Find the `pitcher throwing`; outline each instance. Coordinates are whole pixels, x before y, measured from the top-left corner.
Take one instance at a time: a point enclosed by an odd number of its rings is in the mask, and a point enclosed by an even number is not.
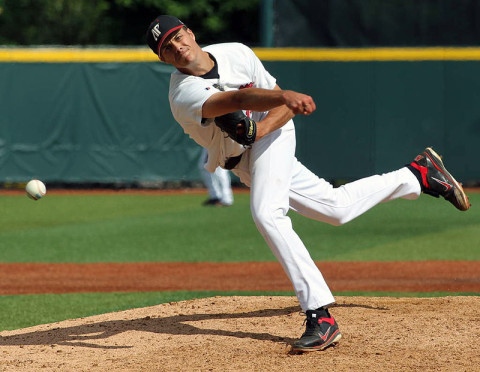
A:
[[[321,350],[339,341],[341,337],[338,325],[327,309],[335,300],[321,273],[310,256],[303,242],[293,229],[287,213],[290,209],[307,217],[334,225],[342,225],[359,216],[377,204],[398,198],[415,199],[423,192],[443,197],[463,212],[471,206],[461,186],[445,168],[440,157],[429,147],[409,165],[389,173],[369,177],[335,188],[325,180],[318,177],[299,162],[295,156],[295,130],[292,118],[296,115],[309,115],[317,109],[314,100],[308,95],[280,88],[251,49],[240,43],[215,44],[202,48],[198,45],[194,33],[175,17],[162,15],[152,22],[147,31],[147,44],[163,62],[173,65],[177,70],[171,74],[169,99],[173,116],[189,136],[208,151],[207,171],[213,172],[217,166],[232,170],[251,190],[250,207],[255,224],[270,248],[283,267],[293,286],[301,307],[306,315],[306,331],[292,346],[293,351],[308,351]]]

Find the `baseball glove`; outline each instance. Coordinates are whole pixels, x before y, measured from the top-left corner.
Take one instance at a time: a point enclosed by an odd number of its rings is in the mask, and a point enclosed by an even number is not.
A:
[[[240,110],[235,112],[223,115],[215,118],[215,124],[231,138],[238,143],[245,146],[248,146],[254,143],[256,138],[256,122],[245,115],[242,110]]]

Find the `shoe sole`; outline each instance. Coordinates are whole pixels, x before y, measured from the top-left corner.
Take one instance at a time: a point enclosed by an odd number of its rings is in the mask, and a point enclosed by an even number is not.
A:
[[[461,207],[460,210],[465,211],[469,209],[470,205],[469,200],[462,187],[455,179],[446,169],[441,158],[432,148],[429,147],[425,149],[426,156],[428,156],[437,169],[441,172],[453,183],[454,187],[454,194]]]
[[[292,347],[292,352],[307,352],[320,351],[325,349],[331,346],[335,346],[340,340],[343,337],[339,331],[332,340],[321,345],[316,347]]]

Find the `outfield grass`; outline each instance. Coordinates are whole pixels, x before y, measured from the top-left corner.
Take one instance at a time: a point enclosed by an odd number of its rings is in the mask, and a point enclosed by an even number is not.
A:
[[[0,203],[3,212],[0,217],[0,262],[124,262],[179,261],[185,262],[274,261],[275,259],[255,227],[250,214],[248,193],[236,195],[235,205],[230,208],[202,208],[203,195],[127,195],[123,194],[105,195],[57,195],[53,193],[36,203],[23,196],[0,196]],[[459,212],[447,202],[423,195],[416,201],[398,200],[378,206],[347,225],[336,227],[310,220],[290,212],[294,226],[315,260],[378,261],[409,260],[480,260],[480,210],[474,207],[480,203],[480,194],[472,194],[471,198],[474,208],[466,212]]]
[[[275,261],[273,256],[256,229],[250,215],[248,194],[235,195],[235,205],[230,208],[205,208],[200,205],[206,196],[196,195],[57,195],[53,192],[42,200],[35,202],[23,196],[0,196],[0,262],[121,262],[176,261],[190,262]],[[480,194],[471,194],[471,200],[474,208],[464,213],[457,211],[447,202],[422,195],[418,201],[398,200],[378,206],[358,219],[344,226],[335,227],[307,219],[294,213],[290,214],[295,228],[306,244],[314,260],[377,261],[416,260],[480,260],[480,210],[474,207],[480,204]],[[74,318],[186,299],[223,295],[293,295],[293,292],[149,292],[145,293],[108,293],[0,296],[0,330],[13,329]],[[340,295],[438,296],[446,293],[413,293],[349,292]]]

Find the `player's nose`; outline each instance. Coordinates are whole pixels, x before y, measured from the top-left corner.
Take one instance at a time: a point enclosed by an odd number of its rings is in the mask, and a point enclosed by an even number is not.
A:
[[[183,45],[179,45],[176,50],[176,51],[178,54],[182,54],[184,51],[185,53],[186,47]]]
[[[183,46],[178,42],[172,41],[171,44],[172,49],[176,52],[178,52],[182,50]]]

